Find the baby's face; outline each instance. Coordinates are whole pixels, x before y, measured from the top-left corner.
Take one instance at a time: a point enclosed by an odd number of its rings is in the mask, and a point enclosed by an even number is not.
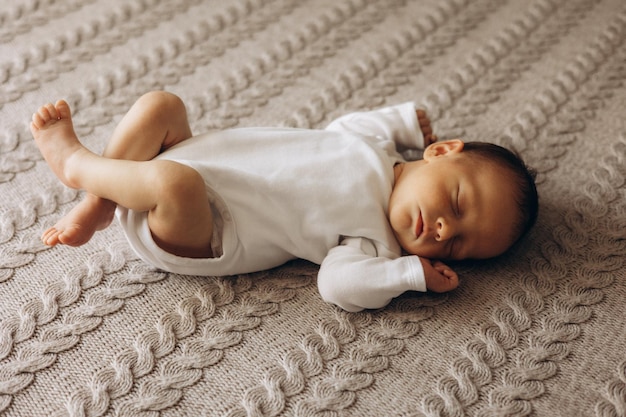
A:
[[[395,166],[396,180],[389,203],[389,220],[396,236],[402,247],[408,252],[425,258],[451,260],[492,258],[505,252],[515,240],[514,229],[519,210],[515,201],[512,182],[509,175],[495,164],[485,163],[462,152],[463,144],[460,140],[433,144],[425,151],[423,160],[403,164]]]

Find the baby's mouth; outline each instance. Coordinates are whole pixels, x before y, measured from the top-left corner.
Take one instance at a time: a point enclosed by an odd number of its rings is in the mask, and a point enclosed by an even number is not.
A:
[[[423,221],[421,213],[421,211],[416,221],[415,234],[416,238],[419,238],[423,232]]]

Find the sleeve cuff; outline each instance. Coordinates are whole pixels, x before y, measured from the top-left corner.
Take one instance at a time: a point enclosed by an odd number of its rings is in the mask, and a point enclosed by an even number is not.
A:
[[[407,144],[409,148],[415,148],[420,150],[424,150],[424,143],[425,139],[423,135],[422,131],[420,127],[416,112],[417,108],[414,102],[409,102],[402,105],[401,110],[401,115],[406,125],[411,136],[409,140],[411,144]]]
[[[404,258],[409,262],[409,266],[408,270],[411,275],[406,280],[410,283],[411,289],[415,291],[426,292],[427,288],[425,280],[424,270],[422,264],[420,260],[417,256],[405,256]]]

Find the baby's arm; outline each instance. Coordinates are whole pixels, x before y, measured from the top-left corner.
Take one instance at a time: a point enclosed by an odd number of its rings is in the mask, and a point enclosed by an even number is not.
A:
[[[345,238],[340,245],[331,249],[321,265],[318,275],[318,288],[323,299],[353,313],[365,309],[375,309],[383,307],[389,303],[392,299],[409,290],[420,291],[426,291],[426,287],[421,263],[417,257],[399,257],[392,259],[378,255],[375,246],[370,240],[362,238]]]
[[[373,242],[363,238],[345,238],[341,245],[332,249],[322,263],[318,276],[318,287],[323,299],[348,311],[356,312],[365,309],[377,309],[385,306],[394,298],[407,291],[425,291],[429,289],[436,292],[450,291],[458,286],[458,277],[451,269],[439,262],[432,262],[413,256],[404,256],[393,259],[385,256],[379,256]]]
[[[358,112],[347,114],[331,122],[326,128],[328,130],[348,132],[390,141],[395,144],[400,152],[407,149],[423,149],[437,139],[432,134],[432,129],[430,125],[430,121],[423,110],[417,110],[413,102],[402,104],[365,112]]]

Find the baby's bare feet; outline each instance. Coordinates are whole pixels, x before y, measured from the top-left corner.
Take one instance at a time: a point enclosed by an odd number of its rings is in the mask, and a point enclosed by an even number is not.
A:
[[[110,201],[88,194],[84,199],[54,225],[48,229],[42,234],[41,239],[44,244],[51,246],[58,244],[63,244],[71,246],[79,246],[88,242],[96,231],[102,230],[109,226],[113,218],[116,204]]]
[[[433,143],[437,142],[437,136],[433,134],[433,130],[432,129],[430,120],[425,111],[421,109],[417,109],[416,111],[420,128],[424,137],[424,147],[426,147]]]
[[[64,100],[59,100],[55,105],[47,104],[39,108],[37,112],[33,114],[30,129],[37,145],[44,158],[57,177],[66,185],[72,188],[79,188],[73,178],[71,166],[73,157],[84,152],[89,152],[80,143],[74,131],[69,105]]]
[[[48,164],[58,178],[66,185],[77,189],[79,185],[74,178],[76,176],[74,165],[80,163],[80,159],[91,153],[81,145],[74,131],[69,105],[65,101],[61,100],[54,105],[48,104],[38,109],[33,115],[30,128],[37,145]],[[111,223],[116,205],[110,201],[88,194],[82,201],[52,227],[46,230],[41,237],[43,243],[52,246],[60,243],[73,246],[78,246],[88,242],[96,231],[104,229]]]

